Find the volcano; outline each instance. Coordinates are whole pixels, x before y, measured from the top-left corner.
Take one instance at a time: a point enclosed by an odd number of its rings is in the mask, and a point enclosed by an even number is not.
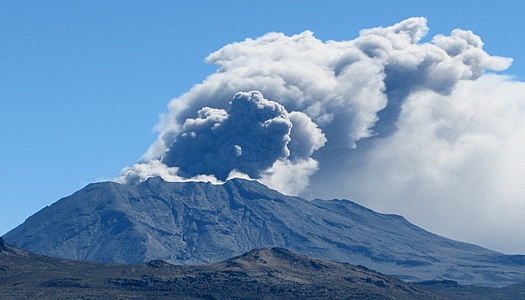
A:
[[[158,177],[153,177],[141,183],[133,185],[123,185],[113,182],[92,183],[70,196],[62,199],[38,212],[3,237],[11,245],[34,253],[61,258],[111,263],[141,263],[154,260],[162,260],[173,264],[192,265],[220,262],[255,249],[278,247],[312,257],[364,266],[406,281],[441,280],[454,280],[458,283],[500,287],[525,281],[525,256],[507,255],[471,244],[455,241],[429,232],[409,222],[401,216],[378,213],[348,200],[306,200],[298,197],[286,196],[255,181],[233,179],[219,185],[203,182],[168,182]]]

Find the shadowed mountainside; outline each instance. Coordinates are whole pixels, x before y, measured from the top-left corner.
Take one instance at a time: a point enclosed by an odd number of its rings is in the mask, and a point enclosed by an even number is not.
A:
[[[441,281],[432,281],[416,283],[416,286],[423,288],[423,289],[450,296],[458,299],[467,300],[521,300],[525,299],[525,283],[521,283],[501,288],[487,287],[468,285],[461,285],[454,281],[445,280]]]
[[[380,214],[348,200],[320,200],[308,201],[297,197],[285,196],[257,182],[240,179],[230,180],[221,185],[199,182],[173,183],[155,177],[136,185],[123,185],[112,182],[95,183],[45,208],[5,235],[4,239],[14,246],[40,254],[71,259],[118,263],[139,263],[152,260],[162,260],[177,264],[200,264],[222,261],[254,249],[280,247],[308,256],[365,266],[407,281],[439,280],[450,279],[460,283],[501,287],[525,281],[524,256],[509,256],[470,244],[454,241],[428,232],[410,223],[401,216]]]
[[[48,257],[27,252],[7,245],[0,238],[0,299],[77,299],[81,298],[98,299],[401,299],[448,299],[447,297],[432,293],[362,267],[306,257],[281,248],[270,248],[252,251],[224,262],[198,266],[175,266],[159,260],[140,264],[124,265],[68,260]]]

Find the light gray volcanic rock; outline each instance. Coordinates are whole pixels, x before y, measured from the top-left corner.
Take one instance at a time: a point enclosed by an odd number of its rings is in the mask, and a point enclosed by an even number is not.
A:
[[[505,255],[470,244],[454,241],[428,232],[410,223],[401,216],[380,214],[347,200],[320,200],[308,201],[297,197],[285,196],[257,182],[238,179],[230,180],[221,185],[199,182],[173,183],[155,177],[136,185],[123,185],[112,182],[95,183],[45,208],[5,235],[4,239],[12,245],[35,253],[69,259],[122,263],[138,263],[158,259],[177,264],[199,264],[222,261],[256,248],[283,247],[297,253],[319,258],[361,265],[409,281],[450,279],[465,284],[503,286],[525,281],[525,257]]]

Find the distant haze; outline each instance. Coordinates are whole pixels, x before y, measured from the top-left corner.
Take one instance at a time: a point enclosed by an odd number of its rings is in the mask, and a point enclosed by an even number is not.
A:
[[[488,55],[484,50],[481,38],[470,31],[457,29],[446,35],[436,35],[430,42],[419,43],[428,31],[425,18],[411,18],[389,27],[362,30],[358,38],[348,41],[321,41],[308,31],[292,36],[276,33],[227,45],[207,57],[206,62],[218,65],[219,69],[180,97],[172,100],[158,127],[159,137],[136,165],[123,169],[116,181],[123,183],[136,183],[156,175],[171,181],[202,180],[220,182],[232,177],[252,178],[282,192],[312,198],[347,198],[381,211],[398,213],[424,228],[454,238],[525,253],[525,239],[515,233],[524,231],[525,205],[525,84],[509,77],[485,72],[506,70],[513,59]]]

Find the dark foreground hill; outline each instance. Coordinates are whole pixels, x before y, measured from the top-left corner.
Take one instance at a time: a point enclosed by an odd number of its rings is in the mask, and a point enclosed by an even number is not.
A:
[[[257,182],[238,179],[231,180],[221,185],[199,182],[172,183],[157,177],[136,185],[122,185],[112,182],[90,184],[74,194],[60,200],[30,217],[22,224],[4,236],[6,242],[25,250],[45,255],[80,260],[119,263],[139,263],[154,260],[162,260],[177,264],[200,264],[222,261],[254,249],[280,247],[308,256],[364,266],[406,281],[438,280],[449,279],[460,283],[501,287],[525,281],[525,260],[523,256],[509,256],[470,244],[454,241],[428,232],[410,223],[401,216],[380,214],[347,200],[322,200],[308,201],[297,197],[285,196]]]
[[[198,266],[177,266],[161,261],[130,265],[123,265],[67,260],[37,255],[6,245],[0,238],[0,299],[178,299],[430,299],[447,299],[447,298],[404,283],[394,278],[377,273],[366,268],[311,258],[293,253],[281,248],[270,248],[252,251],[224,262]]]

